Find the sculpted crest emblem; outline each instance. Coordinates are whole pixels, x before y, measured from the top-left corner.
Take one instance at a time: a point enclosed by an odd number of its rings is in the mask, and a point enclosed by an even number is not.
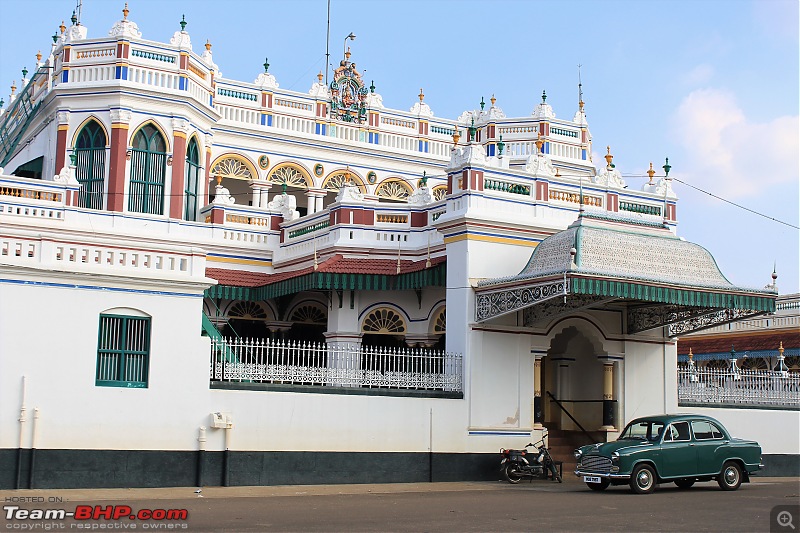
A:
[[[357,70],[355,63],[350,61],[351,54],[349,48],[338,68],[334,71],[333,80],[330,85],[330,110],[331,118],[345,122],[361,123],[366,119],[367,111],[367,98],[370,90],[365,86],[360,74]]]

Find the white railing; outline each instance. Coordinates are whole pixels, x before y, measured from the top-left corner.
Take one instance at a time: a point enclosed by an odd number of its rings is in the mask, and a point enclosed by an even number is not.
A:
[[[435,350],[375,347],[343,343],[332,344],[262,339],[219,339],[211,339],[210,380],[218,382],[233,382],[287,384],[388,389],[399,389],[462,392],[462,355]]]
[[[751,370],[710,369],[706,368],[699,369],[691,365],[678,369],[678,395],[679,403],[723,404],[787,406],[797,407],[800,403],[800,373]]]

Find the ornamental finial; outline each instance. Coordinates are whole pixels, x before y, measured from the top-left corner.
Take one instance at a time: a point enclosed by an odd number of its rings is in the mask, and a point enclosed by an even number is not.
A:
[[[268,57],[265,57],[265,61],[263,64],[264,68],[264,72],[267,73],[270,65],[268,62]]]
[[[667,156],[666,160],[665,165],[661,167],[664,169],[665,173],[665,177],[668,177],[668,175],[672,167],[669,165],[669,161]]]
[[[375,88],[374,81],[373,79],[371,82],[370,88],[370,92],[373,93],[375,92]]]
[[[21,70],[23,80],[27,78],[28,71],[26,67],[22,67],[24,68]]]
[[[0,100],[0,108],[1,110],[5,102],[4,101],[1,97]]]
[[[123,20],[127,20],[128,14],[129,14],[128,3],[126,2],[122,11],[123,15]]]
[[[607,146],[607,153],[604,157],[607,163],[607,167],[611,168],[612,166],[613,156],[610,151],[610,146]]]
[[[654,169],[653,168],[653,164],[654,163],[650,162],[650,166],[648,171],[647,172],[647,173],[649,177],[649,184],[653,185],[653,177],[655,173]]]
[[[485,103],[483,95],[480,102],[480,107],[482,112],[483,111],[485,107]]]
[[[36,55],[37,63],[41,62],[42,54],[40,50],[39,50]]]
[[[351,57],[350,47],[348,46],[346,51],[345,53],[345,57],[349,62],[349,58]]]
[[[453,139],[454,149],[456,145],[457,147],[460,137],[460,133],[458,128],[457,125],[454,129],[454,132],[452,136]]]
[[[541,135],[539,134],[536,139],[535,144],[537,148],[537,155],[544,152],[542,152],[542,148],[544,143],[541,138]]]
[[[546,102],[547,96],[545,90],[543,90],[542,95],[542,103],[545,104]]]
[[[691,346],[689,350],[688,357],[689,361],[693,361],[694,354],[693,354]]]
[[[418,97],[421,103],[423,101],[425,96],[422,88],[420,88],[420,92],[418,96]]]
[[[58,38],[58,33],[56,32],[55,31],[52,37],[53,42],[54,46],[57,42]]]
[[[322,84],[322,80],[324,76],[321,70],[320,71],[317,76],[318,80],[318,83]]]
[[[15,79],[13,82],[12,80],[11,91],[11,95],[14,95],[16,90],[17,89]]]
[[[77,18],[75,10],[73,10],[72,15],[70,20],[71,20],[73,26],[77,24]]]
[[[60,31],[60,33],[63,35],[65,33],[66,27],[63,20],[62,21],[59,27]]]
[[[779,349],[778,350],[780,354],[780,356],[783,356],[785,350],[784,349],[782,341],[780,341]]]
[[[181,28],[181,32],[185,32],[185,28],[187,24],[187,23],[185,20],[185,15],[182,15],[182,19],[179,24],[180,24]]]
[[[494,94],[492,94],[492,98],[491,96],[490,101],[492,105],[492,107],[495,107],[496,99]]]
[[[208,39],[207,40],[206,44],[205,42],[205,47],[207,51],[210,51],[212,47],[212,45]]]

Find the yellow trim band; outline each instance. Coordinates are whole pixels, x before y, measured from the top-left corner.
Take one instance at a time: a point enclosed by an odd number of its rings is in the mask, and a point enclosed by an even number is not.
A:
[[[524,246],[534,248],[539,245],[538,243],[516,238],[506,237],[496,237],[472,234],[464,234],[450,237],[445,237],[444,242],[446,244],[463,241],[464,240],[516,245]]]
[[[236,258],[231,258],[213,257],[213,259],[207,257],[207,266],[211,266],[214,262],[234,264],[249,265],[268,266],[272,266],[271,260],[255,260]]]

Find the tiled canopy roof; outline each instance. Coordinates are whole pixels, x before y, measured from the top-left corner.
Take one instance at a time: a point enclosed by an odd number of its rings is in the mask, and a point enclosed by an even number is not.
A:
[[[337,254],[319,264],[316,270],[311,266],[298,270],[269,274],[239,270],[212,268],[206,268],[206,276],[218,281],[219,285],[213,286],[206,291],[207,296],[247,300],[261,300],[305,290],[322,289],[350,289],[383,290],[420,288],[424,286],[444,286],[446,256],[432,258],[430,267],[426,266],[426,260],[414,261],[400,260],[400,273],[397,272],[397,260],[360,258],[347,257]]]
[[[737,352],[770,350],[777,352],[781,342],[786,350],[800,348],[800,331],[794,330],[783,330],[785,331],[751,332],[739,335],[725,335],[701,338],[685,337],[678,339],[678,355],[688,354],[690,347],[694,354],[713,353],[729,353],[732,348]]]

